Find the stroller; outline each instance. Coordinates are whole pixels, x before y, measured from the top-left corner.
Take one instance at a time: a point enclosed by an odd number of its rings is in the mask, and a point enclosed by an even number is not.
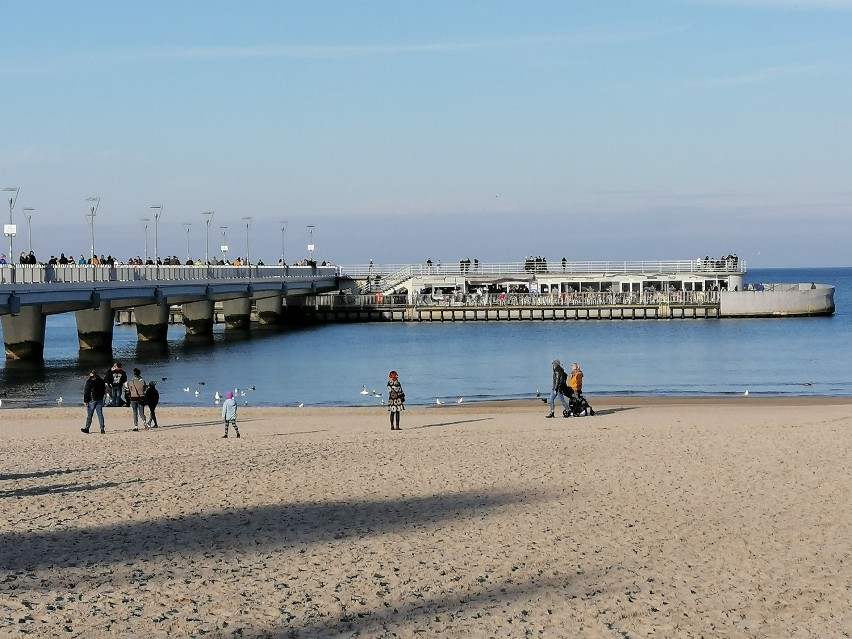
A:
[[[578,417],[584,414],[587,416],[594,416],[595,412],[582,393],[569,393],[566,397],[568,401],[569,408],[568,411],[563,410],[563,416],[566,417],[571,416]]]

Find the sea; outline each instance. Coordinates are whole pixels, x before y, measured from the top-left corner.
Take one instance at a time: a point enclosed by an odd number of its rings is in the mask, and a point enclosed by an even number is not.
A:
[[[240,404],[253,406],[380,407],[384,401],[389,370],[397,370],[409,405],[432,406],[546,396],[551,384],[551,361],[579,362],[584,372],[584,391],[593,405],[595,396],[674,396],[701,397],[747,395],[754,397],[852,396],[852,361],[847,350],[852,342],[852,268],[803,268],[795,269],[754,269],[747,274],[746,283],[814,282],[835,285],[836,313],[831,317],[744,319],[601,320],[330,324],[283,330],[256,330],[236,335],[216,325],[213,340],[200,343],[186,337],[183,325],[170,326],[165,345],[138,344],[134,326],[115,326],[112,353],[93,354],[79,350],[74,313],[48,316],[43,363],[6,361],[0,372],[0,408],[81,404],[86,374],[92,368],[105,372],[113,361],[121,361],[126,371],[138,367],[146,380],[157,380],[164,415],[170,406],[216,407],[215,394],[235,389]]]

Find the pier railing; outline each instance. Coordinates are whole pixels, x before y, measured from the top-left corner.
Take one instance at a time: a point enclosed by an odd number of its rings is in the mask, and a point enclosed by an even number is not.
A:
[[[710,273],[746,273],[746,263],[738,258],[700,259],[692,260],[654,261],[567,261],[543,259],[493,263],[479,262],[461,262],[422,264],[399,264],[377,265],[370,264],[340,265],[341,274],[356,278],[374,277],[379,274],[382,278],[401,273],[408,273],[410,277],[429,275],[460,275],[467,276],[478,275],[517,275],[526,276],[543,273],[588,275],[593,274],[614,275],[627,274]]]
[[[480,294],[417,295],[410,300],[408,295],[358,294],[325,294],[305,297],[305,305],[344,310],[364,308],[448,307],[527,307],[536,306],[559,307],[581,306],[585,307],[608,306],[653,306],[661,304],[718,305],[720,300],[720,291],[661,291],[629,292],[578,292],[562,294],[536,294],[522,293]]]

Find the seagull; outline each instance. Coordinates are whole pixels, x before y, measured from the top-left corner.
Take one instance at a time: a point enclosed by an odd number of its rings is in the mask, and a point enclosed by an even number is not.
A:
[[[360,393],[361,395],[365,395],[369,394],[367,389],[366,385],[363,385],[361,390]]]
[[[372,397],[379,398],[383,396],[381,393],[376,392],[376,390],[373,390],[372,393]]]
[[[203,386],[204,384],[205,386],[205,381],[199,381],[198,384]]]
[[[2,399],[0,399],[0,407],[2,407]]]
[[[217,390],[214,397],[214,398],[217,402],[221,400],[222,399],[219,392]]]
[[[190,390],[190,388],[188,387],[183,387],[183,392],[189,392]]]
[[[459,404],[463,403],[464,398],[463,397],[459,397],[459,398],[456,403],[460,403]]]
[[[440,405],[444,404],[444,401],[439,398],[436,398],[436,404]]]
[[[304,406],[304,404],[300,402],[298,405],[299,408],[300,406],[300,408]]]
[[[256,390],[256,388],[253,384],[253,386],[251,386],[249,390],[254,391]]]
[[[540,390],[536,390],[535,396],[536,398],[540,398],[541,396]]]
[[[63,398],[61,396],[56,399],[56,403],[60,405],[64,402]]]
[[[749,391],[748,390],[744,390],[746,391],[743,394],[743,396],[747,396],[749,395]]]
[[[196,390],[194,394],[195,394],[196,398],[197,397],[200,395],[200,391],[198,390]]]

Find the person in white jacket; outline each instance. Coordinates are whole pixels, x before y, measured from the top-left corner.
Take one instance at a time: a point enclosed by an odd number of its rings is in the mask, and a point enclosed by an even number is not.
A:
[[[228,391],[222,407],[222,418],[225,423],[225,431],[222,438],[227,438],[228,436],[229,426],[233,427],[237,438],[240,438],[240,434],[237,425],[237,404],[233,392]]]

